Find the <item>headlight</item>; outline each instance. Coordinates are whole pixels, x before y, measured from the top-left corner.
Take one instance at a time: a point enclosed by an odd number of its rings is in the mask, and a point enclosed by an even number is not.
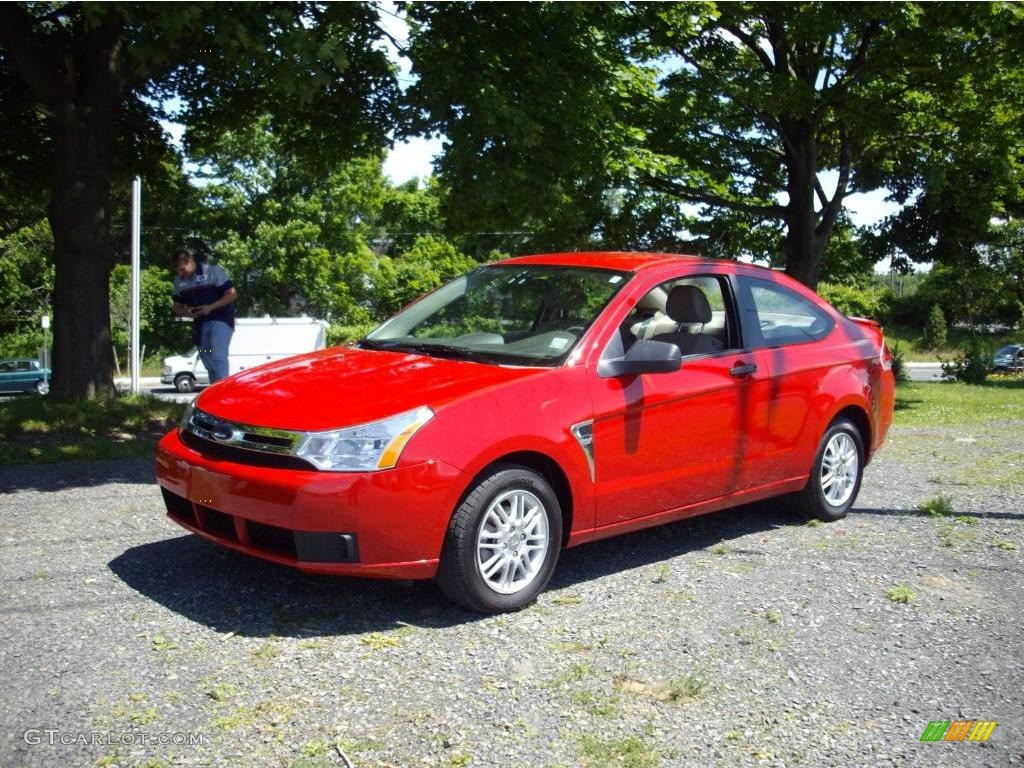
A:
[[[164,365],[162,369],[162,372],[164,376],[170,376],[172,372],[172,367],[169,365]]]
[[[185,430],[188,426],[195,407],[195,397],[189,403],[183,415],[179,425],[179,430]]]
[[[391,468],[396,464],[401,453],[406,444],[419,428],[433,417],[433,413],[428,407],[422,407],[387,419],[335,431],[310,433],[302,437],[293,453],[315,465],[319,469],[327,471],[368,471]]]

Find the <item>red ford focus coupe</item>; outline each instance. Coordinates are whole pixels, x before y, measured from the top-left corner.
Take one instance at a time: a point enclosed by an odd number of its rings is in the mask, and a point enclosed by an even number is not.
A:
[[[354,345],[323,350],[241,372],[202,392],[157,450],[157,473],[169,516],[186,529],[227,547],[306,571],[354,576],[417,579],[435,577],[450,600],[488,614],[518,609],[532,601],[549,581],[562,548],[783,494],[805,514],[832,521],[844,516],[856,500],[864,467],[882,442],[893,414],[894,383],[889,352],[874,321],[847,318],[797,282],[768,269],[724,261],[651,254],[575,253],[520,257],[481,267],[421,298]]]

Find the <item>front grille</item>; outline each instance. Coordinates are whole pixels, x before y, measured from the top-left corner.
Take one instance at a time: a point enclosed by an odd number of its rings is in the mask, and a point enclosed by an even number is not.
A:
[[[237,463],[271,468],[290,469],[313,471],[317,470],[313,465],[299,457],[272,453],[262,453],[258,451],[222,444],[200,437],[191,431],[183,430],[180,434],[182,442],[205,457]]]
[[[197,522],[193,505],[188,500],[173,493],[162,487],[163,498],[168,511],[168,515],[177,520],[193,527],[197,527]]]
[[[220,538],[231,541],[238,541],[237,533],[232,516],[205,506],[197,505],[197,517],[202,520],[202,528],[208,532]]]
[[[256,426],[239,424],[212,415],[198,409],[193,409],[184,430],[190,432],[201,438],[222,444],[255,451],[288,455],[304,435],[299,432]]]
[[[163,495],[168,513],[171,518],[225,542],[246,544],[253,549],[300,562],[339,563],[359,563],[359,553],[356,534],[339,532],[299,531],[249,520],[220,511],[204,505],[195,505],[187,499],[162,488]]]
[[[272,525],[248,521],[247,526],[251,544],[256,548],[298,560],[292,531]]]

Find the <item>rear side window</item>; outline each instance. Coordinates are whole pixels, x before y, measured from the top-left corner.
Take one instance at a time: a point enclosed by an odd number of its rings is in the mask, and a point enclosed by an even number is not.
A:
[[[804,297],[784,287],[768,281],[742,277],[739,279],[744,333],[747,347],[770,347],[818,340],[827,336],[834,326],[834,321],[826,312]]]

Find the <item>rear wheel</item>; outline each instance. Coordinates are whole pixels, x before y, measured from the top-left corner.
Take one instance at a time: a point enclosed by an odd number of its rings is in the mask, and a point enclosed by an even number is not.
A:
[[[855,502],[860,486],[863,473],[864,457],[863,440],[857,427],[848,419],[842,418],[833,422],[821,440],[806,487],[796,497],[799,506],[805,515],[825,521],[835,521],[844,517]]]
[[[560,550],[562,530],[560,505],[551,487],[544,478],[527,468],[514,465],[497,465],[492,472],[479,481],[456,510],[449,525],[437,578],[440,587],[452,601],[472,610],[490,614],[519,610],[534,600],[547,584],[554,570]]]
[[[179,374],[174,380],[175,389],[180,393],[191,393],[195,388],[195,380],[192,375],[187,373],[185,374]]]

